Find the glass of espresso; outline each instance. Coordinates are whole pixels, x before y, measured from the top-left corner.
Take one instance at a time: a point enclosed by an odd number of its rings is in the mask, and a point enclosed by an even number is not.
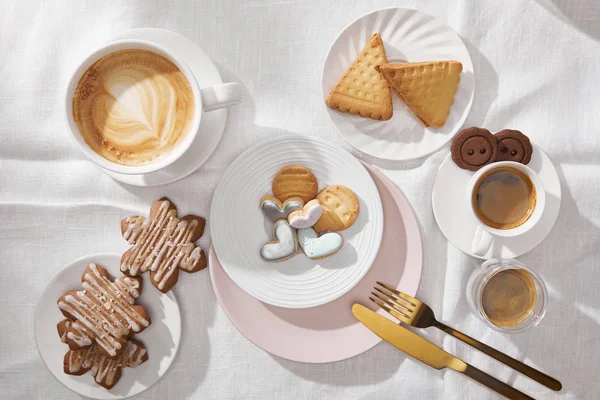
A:
[[[477,171],[472,177],[467,189],[467,195],[472,215],[477,224],[476,232],[473,237],[472,251],[476,256],[494,257],[494,239],[498,237],[516,237],[528,231],[539,222],[545,207],[545,192],[541,180],[537,174],[527,166],[514,162],[509,161],[493,163]]]
[[[518,261],[511,259],[502,260],[492,259],[483,263],[480,271],[476,271],[469,281],[467,292],[469,302],[477,315],[494,329],[503,332],[516,332],[525,330],[538,324],[546,313],[547,299],[548,295],[545,285],[540,276]]]

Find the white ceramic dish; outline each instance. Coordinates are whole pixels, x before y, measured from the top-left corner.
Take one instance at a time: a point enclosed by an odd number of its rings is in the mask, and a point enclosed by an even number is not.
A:
[[[359,161],[342,148],[321,139],[293,135],[274,138],[256,145],[237,158],[226,171],[215,191],[211,207],[210,226],[213,246],[224,270],[236,284],[254,297],[268,304],[288,308],[306,308],[325,304],[343,295],[358,283],[369,269],[378,252],[383,232],[383,215],[381,201],[375,183]],[[272,178],[283,167],[291,164],[301,164],[311,169],[319,181],[319,190],[331,184],[345,185],[353,190],[359,198],[360,212],[357,221],[347,230],[340,232],[344,239],[344,245],[338,253],[321,260],[311,260],[300,251],[297,255],[286,261],[278,263],[268,263],[262,260],[259,254],[261,247],[272,239],[272,225],[263,217],[259,204],[261,197],[271,191]]]
[[[153,322],[146,330],[134,336],[145,345],[149,357],[147,361],[135,368],[123,368],[121,380],[109,391],[95,383],[89,372],[79,376],[68,375],[63,372],[63,358],[68,349],[67,345],[61,342],[56,329],[57,323],[64,319],[56,303],[57,299],[67,291],[81,287],[81,277],[88,264],[94,263],[105,268],[113,279],[122,275],[119,269],[121,255],[117,254],[103,253],[85,256],[70,263],[57,273],[50,281],[41,296],[35,314],[34,328],[37,347],[43,362],[56,379],[69,389],[82,396],[97,399],[122,399],[141,393],[153,385],[164,375],[174,359],[178,349],[181,333],[181,317],[178,303],[172,291],[166,294],[161,293],[151,284],[148,273],[143,275],[143,283],[142,294],[136,303],[145,306]]]
[[[472,252],[472,245],[478,225],[471,212],[470,204],[466,199],[465,193],[473,172],[461,169],[453,161],[449,153],[440,166],[435,179],[432,194],[432,205],[434,214],[439,227],[448,240],[466,254],[483,259],[497,258],[502,259],[514,258],[524,254],[536,247],[549,233],[557,219],[561,202],[561,184],[556,170],[550,158],[538,147],[534,145],[531,160],[527,166],[536,173],[543,184],[545,192],[545,205],[544,210],[538,222],[529,230],[521,235],[513,237],[496,237],[492,246],[484,256],[478,256]]]
[[[135,186],[153,186],[164,185],[186,177],[198,169],[210,156],[216,148],[223,134],[227,117],[227,109],[222,109],[205,113],[202,119],[198,133],[188,149],[183,155],[170,165],[158,171],[140,175],[128,175],[102,169],[107,175],[118,181]],[[126,31],[118,35],[114,40],[131,39],[148,40],[167,48],[176,55],[184,60],[195,76],[200,87],[206,87],[224,83],[215,64],[198,45],[182,35],[166,30],[154,28],[141,28]]]
[[[365,164],[379,191],[385,216],[384,234],[378,255],[371,268],[358,284],[348,292],[336,300],[321,306],[304,309],[285,309],[265,304],[250,296],[236,285],[225,273],[212,248],[209,253],[209,266],[212,283],[219,303],[231,321],[246,338],[273,355],[294,361],[309,363],[329,363],[353,357],[373,347],[381,340],[357,320],[351,312],[352,304],[359,303],[375,307],[368,298],[377,281],[385,282],[410,295],[416,295],[421,275],[423,260],[423,249],[417,218],[410,204],[400,189],[380,171],[373,167]],[[385,314],[380,308],[378,313]]]
[[[332,45],[326,57],[322,74],[322,102],[331,121],[341,136],[359,151],[377,158],[391,160],[407,160],[423,157],[439,149],[450,140],[460,130],[472,106],[474,94],[474,74],[472,62],[468,52],[460,37],[446,24],[429,15],[417,10],[395,7],[378,10],[365,15],[354,21],[341,32]],[[396,94],[392,92],[394,116],[389,121],[377,121],[333,110],[325,105],[325,100],[332,89],[370,38],[376,31],[381,34],[389,63],[446,60],[458,60],[464,65],[459,86],[446,123],[442,128],[424,127],[412,114]]]

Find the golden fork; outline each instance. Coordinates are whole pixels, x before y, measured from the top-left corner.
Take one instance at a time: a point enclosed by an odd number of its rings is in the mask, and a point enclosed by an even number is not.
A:
[[[447,333],[490,356],[510,367],[547,387],[555,391],[560,391],[562,387],[561,383],[555,379],[491,347],[436,320],[433,310],[428,306],[415,298],[397,290],[381,282],[376,283],[386,290],[376,287],[374,288],[377,292],[372,292],[371,300],[400,321],[412,326],[419,328],[425,328],[433,326]]]

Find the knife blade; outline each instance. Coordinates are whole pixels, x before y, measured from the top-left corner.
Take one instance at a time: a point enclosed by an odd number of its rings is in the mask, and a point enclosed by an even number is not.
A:
[[[426,364],[438,370],[448,367],[459,372],[466,370],[467,364],[422,337],[363,306],[359,304],[354,304],[352,310],[353,313],[357,319],[378,336],[400,350]]]
[[[466,363],[413,332],[365,307],[359,304],[353,304],[352,312],[359,321],[378,336],[395,347],[414,358],[436,369],[449,368],[465,375],[504,396],[510,399],[534,399],[529,396]]]

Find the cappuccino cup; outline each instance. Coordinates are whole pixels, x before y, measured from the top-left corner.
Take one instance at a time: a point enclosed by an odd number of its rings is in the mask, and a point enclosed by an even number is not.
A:
[[[510,161],[503,161],[490,164],[478,170],[470,179],[466,192],[466,200],[469,204],[470,213],[478,225],[472,243],[472,254],[484,257],[493,246],[496,237],[514,237],[524,234],[537,225],[544,211],[546,202],[544,188],[541,180],[535,172],[525,165]]]
[[[210,87],[200,88],[194,74],[183,60],[164,47],[145,40],[119,40],[105,45],[94,51],[83,60],[71,76],[65,95],[65,113],[70,134],[77,145],[89,159],[104,169],[123,174],[144,174],[160,170],[173,163],[186,152],[198,133],[204,113],[238,104],[241,98],[241,85],[237,83],[226,83]]]

